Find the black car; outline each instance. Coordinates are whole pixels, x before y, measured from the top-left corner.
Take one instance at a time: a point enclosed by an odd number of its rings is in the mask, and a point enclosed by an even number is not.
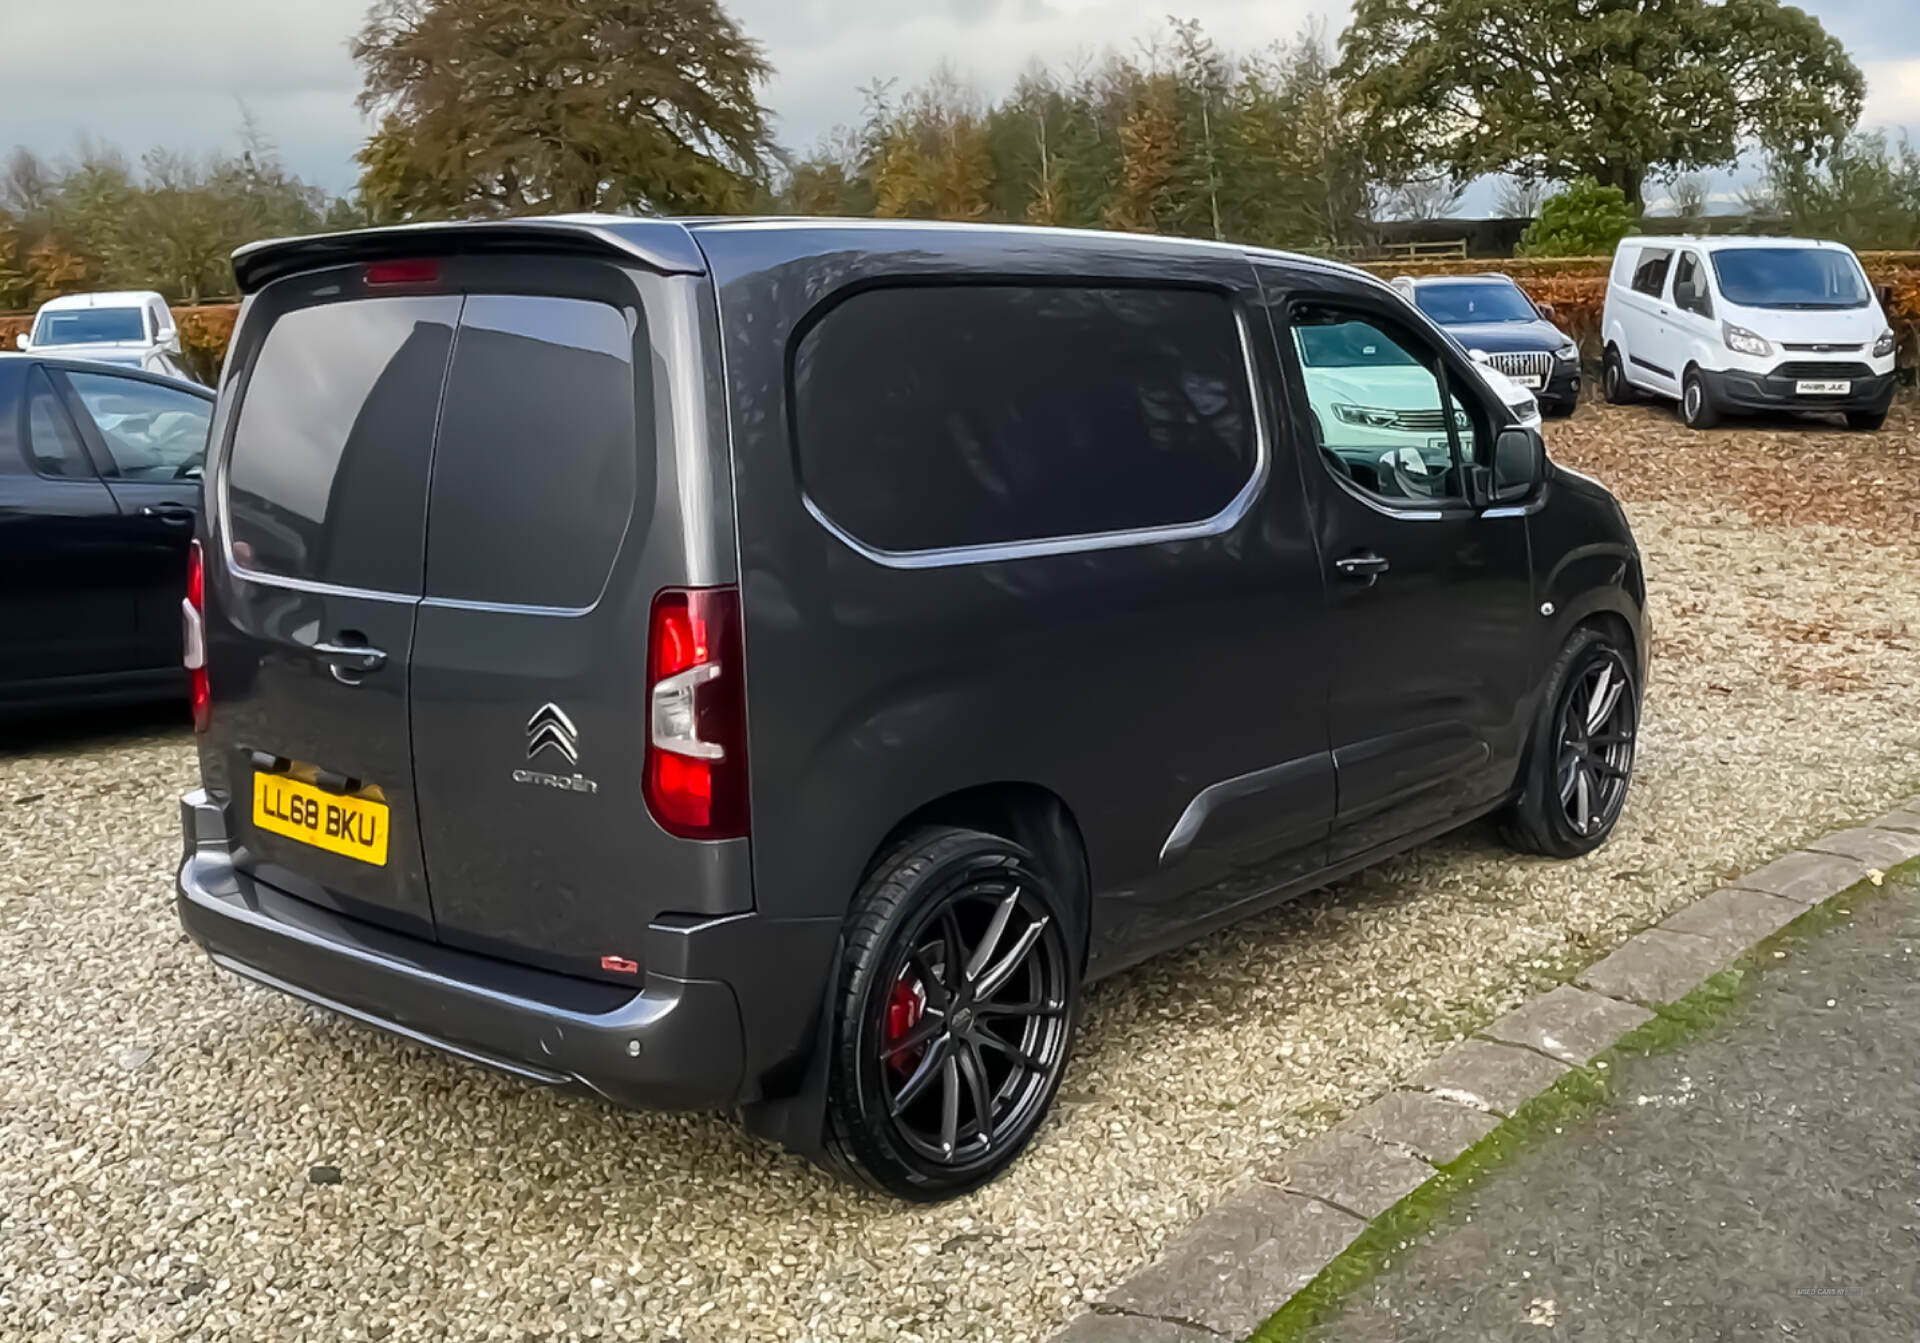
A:
[[[1497,273],[1467,276],[1398,277],[1393,285],[1433,321],[1448,330],[1462,346],[1524,388],[1533,391],[1545,415],[1572,414],[1580,392],[1581,374],[1578,344],[1552,321],[1511,278]]]
[[[1520,851],[1574,857],[1606,839],[1627,795],[1647,652],[1642,564],[1619,504],[1591,479],[1556,468],[1453,343],[1379,281],[1341,265],[1221,244],[1037,229],[849,221],[565,219],[439,225],[258,244],[235,257],[246,301],[222,387],[189,642],[211,710],[199,744],[203,786],[184,797],[180,917],[219,965],[301,998],[526,1078],[641,1106],[741,1107],[751,1128],[908,1199],[952,1196],[1002,1171],[1037,1130],[1059,1084],[1087,982],[1490,812]]]
[[[185,695],[189,682],[182,664],[182,600],[186,593],[189,547],[201,498],[201,474],[214,400],[212,391],[183,381],[94,362],[0,354],[0,575],[0,713],[52,703]]]

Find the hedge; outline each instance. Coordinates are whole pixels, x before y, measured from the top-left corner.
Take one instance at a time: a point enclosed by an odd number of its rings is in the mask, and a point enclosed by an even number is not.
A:
[[[1579,341],[1589,359],[1597,359],[1609,257],[1517,258],[1506,260],[1444,259],[1365,263],[1365,268],[1381,276],[1498,273],[1512,276],[1536,302],[1553,305],[1558,323]],[[1860,256],[1872,284],[1892,290],[1890,317],[1898,342],[1903,366],[1920,366],[1920,252],[1864,252]],[[237,304],[226,303],[176,309],[184,359],[194,374],[210,385],[216,381],[237,314]],[[0,315],[0,341],[11,350],[15,334],[29,328],[32,314]]]

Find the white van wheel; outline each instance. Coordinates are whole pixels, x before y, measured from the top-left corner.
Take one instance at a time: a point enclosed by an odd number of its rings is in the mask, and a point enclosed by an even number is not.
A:
[[[1718,408],[1697,369],[1689,369],[1684,377],[1680,407],[1682,419],[1688,427],[1697,430],[1710,429],[1718,423],[1720,416]]]
[[[1609,344],[1604,353],[1601,379],[1603,397],[1610,404],[1628,404],[1635,400],[1634,390],[1625,375],[1623,362],[1617,347]]]

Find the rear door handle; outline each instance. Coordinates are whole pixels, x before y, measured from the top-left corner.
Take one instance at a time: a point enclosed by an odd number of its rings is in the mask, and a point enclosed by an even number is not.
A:
[[[325,643],[317,643],[310,646],[310,652],[331,664],[337,676],[344,672],[364,673],[378,670],[387,660],[387,653],[383,650],[361,644],[348,645]]]
[[[191,526],[195,521],[197,516],[194,509],[181,505],[149,505],[142,508],[141,512],[142,516],[153,518],[171,526]]]
[[[1342,577],[1353,579],[1363,579],[1370,584],[1381,574],[1389,570],[1389,561],[1384,557],[1375,553],[1364,552],[1336,560],[1335,567]]]

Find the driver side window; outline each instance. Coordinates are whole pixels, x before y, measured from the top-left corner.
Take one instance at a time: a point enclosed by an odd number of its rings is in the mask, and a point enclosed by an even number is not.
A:
[[[1396,325],[1361,312],[1322,305],[1304,305],[1293,310],[1292,339],[1312,418],[1316,444],[1328,468],[1388,504],[1406,508],[1467,498],[1461,461],[1474,459],[1475,435],[1472,419],[1455,398],[1444,396],[1437,351]]]

